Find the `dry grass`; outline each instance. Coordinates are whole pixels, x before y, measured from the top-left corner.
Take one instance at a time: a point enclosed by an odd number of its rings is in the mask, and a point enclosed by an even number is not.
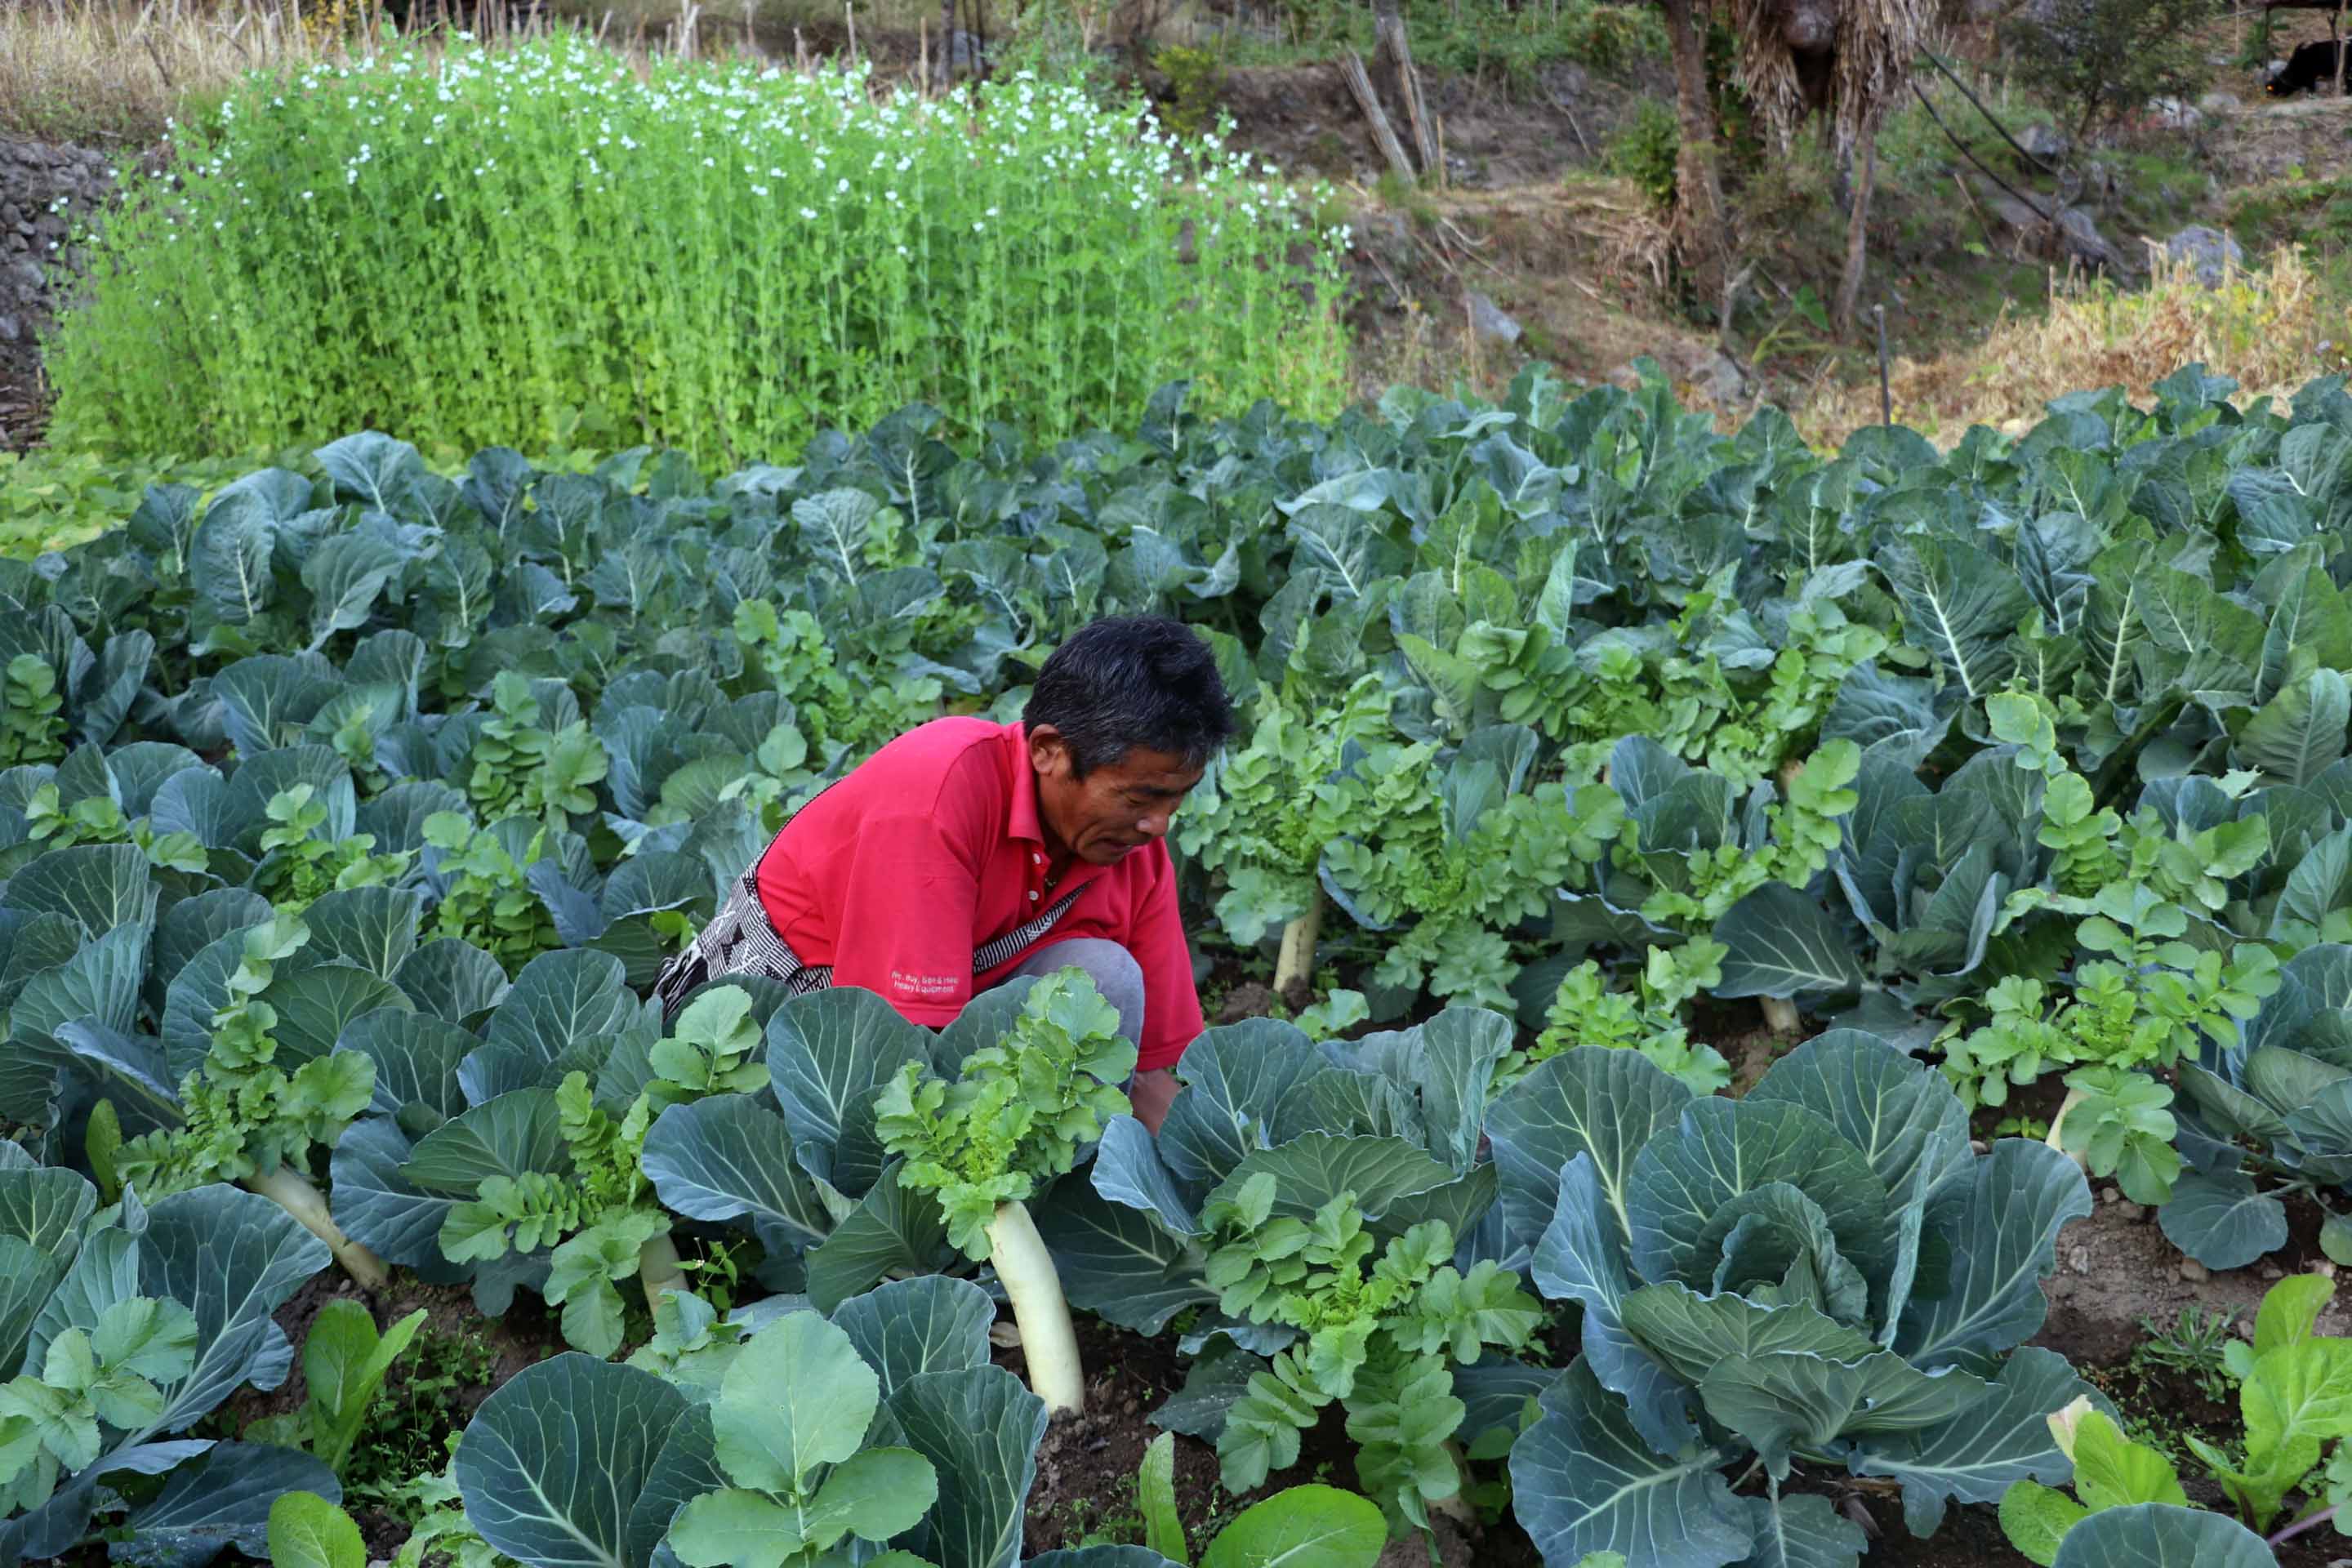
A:
[[[0,0],[0,136],[102,145],[152,146],[169,121],[198,118],[249,70],[373,51],[385,41],[388,20],[372,0]],[[577,25],[644,64],[653,55],[725,55],[740,51],[753,10],[732,0],[717,16],[694,0],[414,0],[414,14],[428,53],[443,22],[467,26],[492,47],[542,35],[553,25]]]
[[[1978,423],[2015,433],[2039,419],[2049,402],[2071,391],[2119,385],[2144,401],[2156,382],[2196,362],[2239,383],[2241,402],[2291,393],[2315,376],[2352,369],[2352,301],[2330,288],[2296,248],[2284,247],[2257,268],[2231,270],[2218,288],[2206,289],[2188,264],[2158,264],[2146,288],[2126,291],[2107,283],[2054,280],[2045,315],[2003,317],[1981,345],[1926,362],[1896,359],[1890,369],[1895,419],[1948,447]],[[1792,416],[1816,447],[1835,446],[1855,430],[1879,423],[1878,388],[1873,381],[1856,386],[1824,386]]]
[[[296,0],[278,5],[201,5],[189,0],[149,0],[135,5],[110,0],[27,0],[0,7],[0,134],[40,140],[140,145],[159,138],[166,122],[217,98],[247,70],[300,60],[340,47],[345,19],[304,7]]]

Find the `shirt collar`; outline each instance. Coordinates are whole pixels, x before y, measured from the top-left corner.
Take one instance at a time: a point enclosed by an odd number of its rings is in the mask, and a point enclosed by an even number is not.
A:
[[[1005,726],[1005,742],[1010,769],[1010,805],[1006,830],[1010,837],[1044,846],[1045,840],[1037,807],[1035,772],[1029,759],[1024,725],[1017,721]]]

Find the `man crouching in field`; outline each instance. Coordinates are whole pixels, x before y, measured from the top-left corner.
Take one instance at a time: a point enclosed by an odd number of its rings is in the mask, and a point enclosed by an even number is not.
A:
[[[1019,977],[1080,967],[1116,1010],[1140,1055],[1129,1092],[1137,1116],[1156,1133],[1177,1088],[1170,1068],[1203,1025],[1165,839],[1172,815],[1231,731],[1230,707],[1208,645],[1180,622],[1141,616],[1094,622],[1045,661],[1020,723],[954,716],[930,721],[894,740],[793,816],[691,947],[667,964],[656,989],[671,1017],[694,988],[731,974],[761,974],[803,993],[838,984],[875,990],[908,1021],[935,1029],[952,1021],[974,994]]]

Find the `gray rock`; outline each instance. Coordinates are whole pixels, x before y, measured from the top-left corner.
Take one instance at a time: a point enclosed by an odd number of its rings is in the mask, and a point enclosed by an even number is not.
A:
[[[20,340],[22,333],[18,319],[13,315],[0,314],[0,342],[13,343]]]
[[[2029,124],[2016,132],[2017,142],[2031,155],[2045,163],[2053,163],[2064,157],[2071,145],[2070,138],[2053,127],[2039,124]]]
[[[2230,236],[2205,226],[2192,226],[2180,230],[2165,242],[2164,251],[2168,262],[2193,264],[2199,282],[2209,289],[2219,287],[2228,270],[2243,266],[2244,255],[2242,247]]]
[[[1748,377],[1738,363],[1718,349],[1711,357],[1705,377],[1709,391],[1718,404],[1731,405],[1745,403],[1748,395]]]
[[[2160,124],[2169,129],[2191,129],[2202,121],[2203,115],[2194,107],[2175,98],[2161,97],[2150,100],[2149,107]]]
[[[2214,91],[2205,94],[2199,101],[2199,108],[2209,114],[2216,114],[2236,112],[2242,108],[2242,100],[2235,94],[2224,91]]]
[[[2117,272],[2127,270],[2124,257],[2100,232],[2092,215],[2079,207],[2067,207],[2058,216],[2069,255],[2091,266]]]
[[[1485,294],[1472,290],[1467,297],[1472,330],[1479,340],[1509,346],[1517,343],[1524,333],[1522,326]]]

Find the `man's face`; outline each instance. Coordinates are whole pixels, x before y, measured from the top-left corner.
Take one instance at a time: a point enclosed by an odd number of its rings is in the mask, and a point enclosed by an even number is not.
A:
[[[1028,736],[1031,760],[1036,775],[1039,814],[1049,835],[1076,858],[1103,867],[1167,833],[1173,813],[1204,772],[1178,755],[1134,747],[1116,763],[1097,767],[1081,778],[1075,776],[1067,744],[1052,726],[1041,726]]]

